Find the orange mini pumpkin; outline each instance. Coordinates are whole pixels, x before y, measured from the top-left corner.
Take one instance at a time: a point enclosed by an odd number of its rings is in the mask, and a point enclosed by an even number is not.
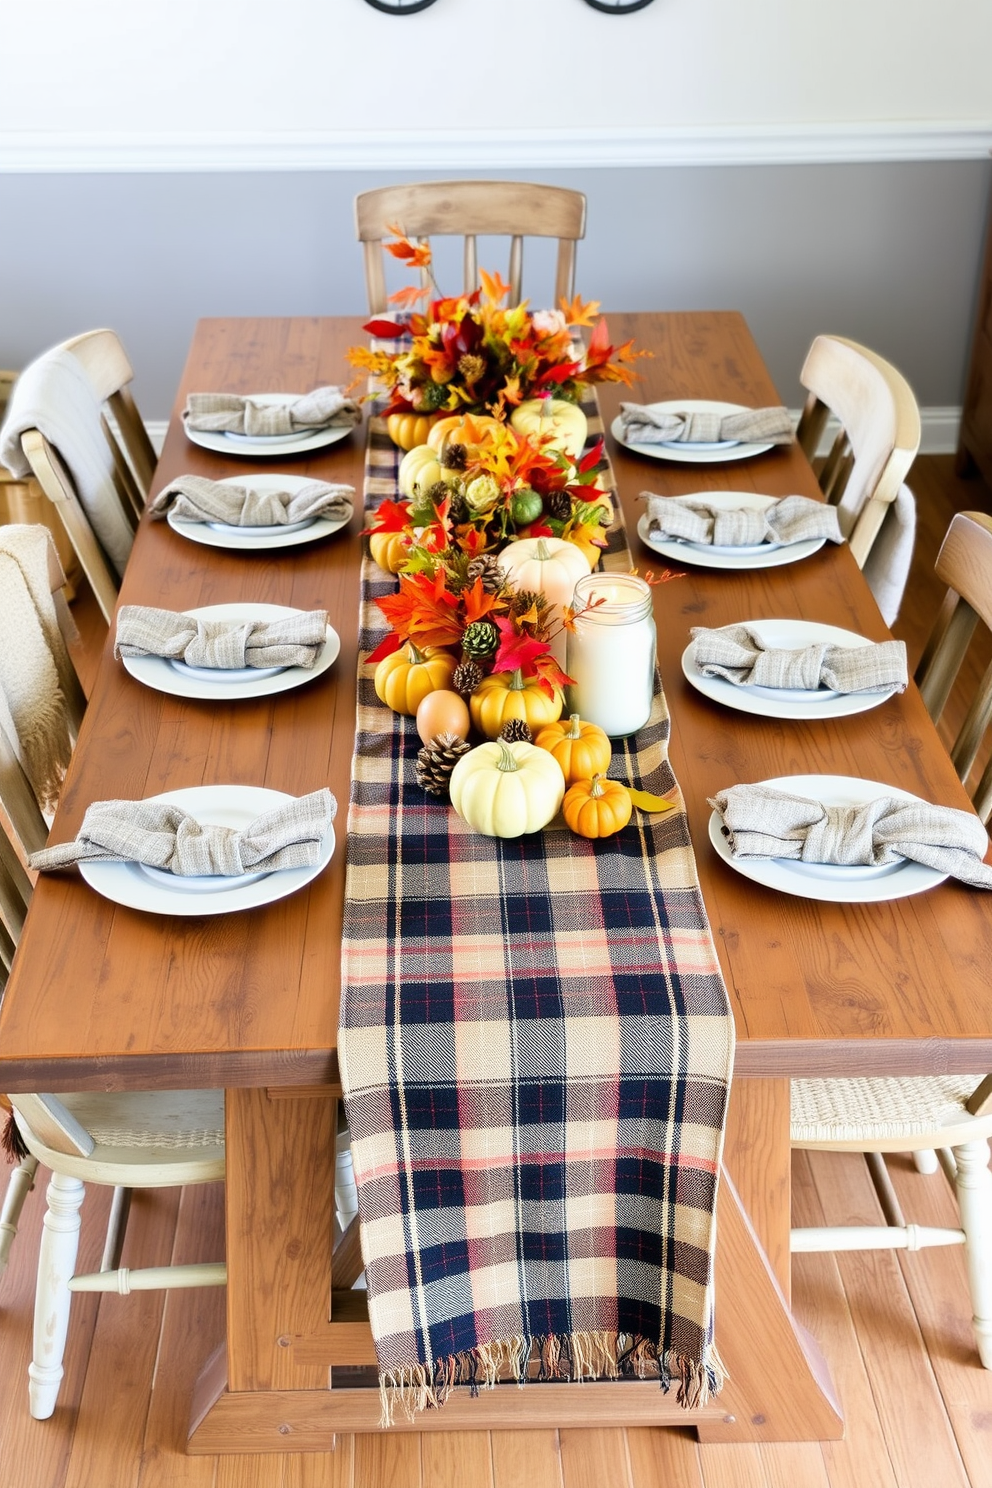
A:
[[[504,724],[515,719],[525,721],[533,732],[558,718],[562,712],[563,700],[561,692],[555,688],[551,696],[537,678],[525,679],[518,668],[516,671],[504,671],[484,676],[469,700],[471,719],[476,729],[491,740],[497,739]]]
[[[419,445],[425,444],[430,430],[439,417],[437,413],[427,414],[419,414],[411,412],[399,412],[388,415],[386,421],[387,433],[392,441],[400,448],[407,451]]]
[[[534,738],[535,745],[549,751],[557,760],[569,785],[581,780],[588,780],[597,774],[605,774],[613,754],[608,735],[597,725],[582,721],[577,713],[572,713],[567,722],[560,721],[543,726]]]
[[[434,648],[425,648],[421,652],[411,641],[404,646],[384,658],[377,665],[374,680],[376,694],[391,710],[408,715],[415,715],[419,705],[425,696],[437,689],[449,689],[457,663],[450,653]]]
[[[612,835],[627,824],[632,814],[632,801],[626,786],[597,773],[591,779],[576,781],[566,792],[562,806],[562,812],[568,826],[579,835],[593,839]]]

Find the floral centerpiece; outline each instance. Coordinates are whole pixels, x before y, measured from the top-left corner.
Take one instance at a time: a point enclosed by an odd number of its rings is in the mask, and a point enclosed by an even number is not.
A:
[[[430,246],[413,243],[394,227],[395,241],[384,245],[395,257],[425,272],[426,284],[403,288],[388,298],[410,314],[403,320],[374,319],[364,327],[373,337],[402,342],[399,350],[353,347],[347,354],[353,366],[371,373],[388,396],[386,415],[487,412],[504,417],[509,409],[540,393],[577,402],[590,384],[613,381],[630,386],[634,377],[629,364],[643,353],[635,352],[630,341],[618,347],[611,346],[605,319],[595,320],[599,302],[563,301],[560,309],[530,312],[526,301],[512,307],[503,305],[511,289],[499,276],[481,272],[481,290],[457,297],[442,297],[432,276]],[[593,326],[589,346],[578,351],[569,327]],[[422,310],[413,309],[422,299],[428,302]]]

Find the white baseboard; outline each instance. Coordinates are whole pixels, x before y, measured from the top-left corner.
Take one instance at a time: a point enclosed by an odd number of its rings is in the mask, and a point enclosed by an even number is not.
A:
[[[992,118],[952,120],[823,121],[763,124],[668,125],[657,127],[434,129],[257,132],[0,131],[0,172],[197,173],[315,171],[497,171],[633,167],[875,163],[910,161],[987,159],[992,148]]]
[[[956,450],[961,408],[954,406],[921,408],[922,435],[920,449],[920,454],[951,454]],[[168,425],[165,420],[145,422],[148,434],[157,453],[161,453]],[[839,426],[835,421],[829,421],[821,445],[821,452],[826,454]],[[799,410],[792,410],[793,422],[798,422]]]

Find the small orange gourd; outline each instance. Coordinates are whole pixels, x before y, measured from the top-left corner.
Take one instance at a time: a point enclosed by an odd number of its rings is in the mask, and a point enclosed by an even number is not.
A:
[[[592,778],[575,782],[565,793],[561,811],[567,824],[576,834],[592,839],[613,835],[627,824],[632,814],[632,802],[628,790],[622,783],[608,779],[603,774],[596,774]]]
[[[556,759],[561,767],[568,786],[579,780],[588,780],[597,774],[606,774],[613,751],[608,737],[598,725],[582,721],[577,713],[572,713],[568,720],[549,724],[539,730],[534,739],[535,746],[548,750]]]
[[[557,688],[550,696],[537,678],[524,680],[521,670],[504,671],[484,676],[469,700],[471,719],[475,728],[489,739],[496,740],[505,723],[515,719],[525,721],[533,733],[543,726],[556,720],[560,716],[563,705],[563,696]]]
[[[410,538],[406,532],[392,530],[372,531],[369,540],[369,547],[372,558],[385,572],[398,573],[409,556]]]
[[[392,711],[414,716],[422,699],[435,690],[449,688],[457,663],[450,653],[435,648],[425,648],[422,652],[410,642],[384,658],[377,665],[374,680],[376,694]]]
[[[439,417],[437,413],[419,414],[412,412],[398,412],[388,415],[386,421],[387,433],[392,441],[400,448],[408,451],[416,446],[425,444],[430,430]]]

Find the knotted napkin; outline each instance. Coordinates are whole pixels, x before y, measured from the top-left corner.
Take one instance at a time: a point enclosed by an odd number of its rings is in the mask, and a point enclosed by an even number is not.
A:
[[[263,404],[250,397],[224,393],[195,393],[188,395],[183,417],[186,427],[205,432],[232,432],[257,437],[268,437],[292,434],[304,429],[320,429],[330,426],[352,426],[361,421],[359,406],[336,386],[324,386],[285,404]]]
[[[303,612],[270,620],[205,620],[159,608],[125,605],[118,611],[114,658],[152,656],[181,660],[194,667],[223,669],[266,668],[275,666],[313,668],[326,639],[327,611]]]
[[[990,841],[978,816],[962,810],[884,795],[859,805],[829,806],[818,801],[758,784],[742,784],[718,793],[709,803],[720,816],[732,856],[777,858],[804,862],[855,865],[884,865],[905,857],[978,887],[992,888],[992,868],[982,862]]]
[[[784,545],[814,539],[824,539],[838,543],[843,540],[835,508],[827,503],[796,495],[780,498],[764,509],[745,507],[725,510],[708,501],[704,495],[669,498],[642,491],[641,495],[648,503],[649,532],[652,537],[720,547],[758,546],[763,543]]]
[[[620,416],[625,440],[631,443],[713,443],[728,441],[790,444],[793,438],[792,422],[786,407],[747,409],[731,413],[689,410],[666,410],[630,403],[622,403]]]
[[[354,488],[312,480],[295,492],[254,490],[251,486],[230,485],[191,475],[177,477],[148,503],[153,516],[162,519],[170,508],[177,519],[190,522],[216,522],[231,526],[278,526],[292,524],[312,517],[345,520],[352,515]]]
[[[326,787],[278,806],[240,829],[201,823],[180,807],[166,802],[117,800],[93,803],[87,810],[75,841],[44,848],[30,856],[30,867],[40,871],[61,869],[82,861],[126,861],[143,863],[181,876],[240,875],[250,872],[311,866],[318,861],[321,841],[335,816],[336,800]]]
[[[704,675],[721,678],[736,685],[813,691],[822,687],[840,693],[902,691],[909,685],[905,642],[894,640],[849,648],[819,641],[797,649],[766,647],[754,627],[745,623],[715,629],[692,628],[691,660]]]

